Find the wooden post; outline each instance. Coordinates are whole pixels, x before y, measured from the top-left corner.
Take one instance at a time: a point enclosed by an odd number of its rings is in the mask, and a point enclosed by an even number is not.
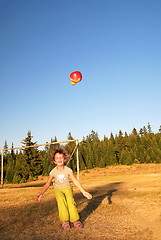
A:
[[[78,151],[78,147],[77,148],[76,152],[77,160],[77,179],[79,180],[80,179],[79,168],[79,158]],[[78,146],[78,142],[78,140],[76,140],[76,146]]]
[[[3,148],[1,151],[1,186],[3,189]]]

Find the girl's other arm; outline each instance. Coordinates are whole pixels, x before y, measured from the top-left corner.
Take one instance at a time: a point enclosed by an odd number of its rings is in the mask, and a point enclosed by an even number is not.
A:
[[[49,176],[47,181],[45,185],[43,186],[41,190],[37,195],[35,199],[37,202],[40,202],[41,199],[43,194],[46,192],[50,185],[52,180],[52,178],[53,177]]]
[[[70,176],[72,180],[76,186],[82,193],[87,199],[91,199],[92,197],[92,195],[84,190],[84,189],[81,184],[76,178],[73,173],[73,171],[70,175]]]

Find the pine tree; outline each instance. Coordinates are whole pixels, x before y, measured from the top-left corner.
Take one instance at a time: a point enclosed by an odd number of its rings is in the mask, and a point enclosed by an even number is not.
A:
[[[112,133],[110,135],[110,140],[113,145],[115,144],[115,139]]]
[[[138,134],[136,128],[133,128],[132,132],[132,136],[135,138]]]
[[[50,153],[50,149],[48,149],[40,153],[40,155],[42,166],[43,171],[42,169],[42,175],[44,176],[48,176],[49,174],[49,173],[53,167],[53,163],[50,161],[49,157]]]
[[[159,133],[161,133],[161,124],[159,128]]]
[[[109,139],[106,137],[105,136],[103,141],[101,141],[101,150],[102,154],[101,156],[103,159],[105,163],[105,166],[114,165],[118,164],[117,163],[115,152],[115,141],[113,137],[113,135],[111,135],[111,137]]]
[[[149,134],[153,132],[152,131],[150,123],[148,123],[147,130],[148,128],[148,132]]]
[[[121,154],[121,153],[125,148],[126,147],[122,131],[120,129],[119,134],[120,135],[116,136],[115,141],[116,142],[115,147],[115,151],[116,159],[118,164],[121,164],[120,160]]]
[[[4,150],[3,155],[3,167],[4,165],[3,169],[3,173],[4,181],[6,176],[7,171],[7,167],[9,160],[9,156],[10,154],[8,150]],[[8,149],[8,145],[6,139],[4,145],[3,149]]]
[[[140,128],[139,134],[141,135],[139,136],[143,136],[144,134],[143,128]]]
[[[11,153],[9,154],[8,152],[7,157],[8,163],[6,167],[6,171],[5,182],[8,183],[12,183],[13,178],[15,173],[15,161],[16,157],[13,149],[11,149]],[[12,144],[12,148],[14,148],[13,143]]]
[[[22,142],[23,143],[25,147],[30,146],[29,148],[25,148],[23,151],[23,155],[25,163],[24,166],[25,167],[27,168],[24,170],[28,170],[28,172],[27,176],[28,176],[26,180],[31,179],[29,180],[33,180],[37,179],[38,175],[40,175],[42,172],[42,167],[41,160],[39,158],[39,152],[37,148],[38,147],[33,147],[31,146],[36,145],[36,142],[32,142],[32,140],[33,136],[32,136],[30,131],[28,131],[27,136]]]
[[[16,155],[16,159],[15,172],[12,183],[21,183],[26,182],[29,178],[29,173],[30,169],[29,166],[25,160],[24,155],[20,150],[20,153]]]
[[[100,161],[99,162],[98,167],[103,168],[105,167],[105,162],[102,157],[100,157]]]
[[[81,157],[83,160],[85,167],[85,168],[90,169],[94,167],[93,164],[93,154],[92,150],[91,141],[89,137],[87,135],[86,140],[84,137],[83,140],[81,143],[82,148]]]
[[[147,130],[145,126],[144,125],[143,130],[144,135],[147,135]]]
[[[100,166],[100,161],[104,162],[103,161],[103,156],[101,154],[102,150],[100,146],[100,141],[98,135],[98,133],[93,130],[92,129],[90,136],[89,134],[89,138],[91,142],[91,149],[93,153],[93,158],[92,163],[93,167],[95,167]],[[103,166],[104,165],[105,167],[105,163],[103,164],[102,162],[101,166]]]
[[[120,159],[120,163],[124,165],[131,165],[133,163],[130,151],[127,149],[126,149],[122,151],[121,154]]]

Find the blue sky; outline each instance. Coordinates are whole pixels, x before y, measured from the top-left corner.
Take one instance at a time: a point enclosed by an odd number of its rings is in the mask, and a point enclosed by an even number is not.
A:
[[[22,146],[21,142],[26,136],[29,129],[33,133],[33,140],[40,144],[47,142],[56,136],[59,141],[66,140],[70,131],[73,137],[80,140],[90,134],[91,130],[97,131],[101,140],[105,134],[108,138],[111,132],[116,135],[119,131],[130,133],[134,127],[138,130],[150,123],[153,131],[158,132],[161,121],[161,0],[155,0],[45,0],[0,0],[0,27],[1,31],[0,46],[0,76],[1,82],[0,105],[1,110],[0,125],[0,148],[2,148],[6,139],[10,148],[13,141],[15,147]],[[69,74],[76,70],[81,71],[84,79],[75,86],[70,85]]]

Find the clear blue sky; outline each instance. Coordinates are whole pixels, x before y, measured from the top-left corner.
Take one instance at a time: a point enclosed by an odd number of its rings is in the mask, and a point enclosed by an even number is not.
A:
[[[121,130],[129,134],[134,127],[139,131],[141,127],[146,126],[150,122],[153,132],[157,132],[161,123],[161,0],[58,0],[0,0],[0,77],[1,81],[0,104],[0,148],[2,148],[6,139],[10,148],[13,141],[15,147],[22,146],[21,142],[26,136],[29,129],[33,133],[33,140],[43,144],[56,136],[59,141],[66,140],[70,131],[73,137],[80,140],[90,134],[91,130],[97,131],[101,140],[105,134],[108,138],[111,132],[115,135]],[[83,73],[83,80],[75,86],[70,85],[69,74],[76,69]]]

